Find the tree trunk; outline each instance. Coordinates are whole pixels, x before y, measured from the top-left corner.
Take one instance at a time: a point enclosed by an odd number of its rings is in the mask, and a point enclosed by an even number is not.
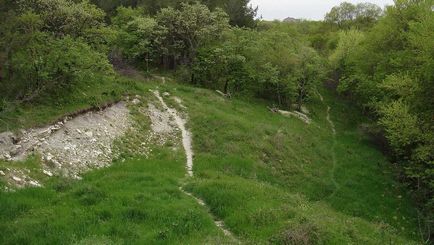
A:
[[[229,81],[227,79],[225,82],[223,93],[224,91],[224,94],[228,94],[229,85]]]
[[[281,97],[280,88],[279,84],[277,84],[277,90],[278,104],[280,108],[282,105],[282,101]]]
[[[149,73],[149,57],[147,53],[145,57],[146,63],[146,68],[148,75]]]
[[[191,77],[191,84],[195,84],[195,76],[194,72],[192,72]]]
[[[297,108],[298,111],[301,111],[302,103],[303,103],[303,99],[305,91],[305,83],[304,79],[303,79],[299,89],[298,95]]]
[[[10,49],[9,47],[6,51],[6,61],[5,66],[6,66],[8,70],[7,72],[7,76],[5,76],[5,80],[6,79],[10,80],[13,76],[14,75],[13,72],[13,67],[11,63],[12,57],[12,51],[11,53]],[[5,70],[4,72],[6,73]]]

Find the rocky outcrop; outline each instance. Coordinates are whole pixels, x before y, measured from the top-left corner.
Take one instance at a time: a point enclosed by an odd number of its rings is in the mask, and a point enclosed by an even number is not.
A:
[[[40,128],[24,130],[17,134],[10,132],[5,132],[0,134],[0,159],[7,161],[21,161],[26,159],[29,155],[34,154],[40,155],[44,163],[43,168],[43,173],[48,176],[58,175],[67,177],[78,178],[81,173],[93,168],[98,168],[106,166],[110,164],[114,156],[112,150],[113,141],[124,134],[130,126],[131,122],[129,115],[129,111],[124,102],[120,102],[99,111],[90,111],[72,118],[67,118],[55,124]]]

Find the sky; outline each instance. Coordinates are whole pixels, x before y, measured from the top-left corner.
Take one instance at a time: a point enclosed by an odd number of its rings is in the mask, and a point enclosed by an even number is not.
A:
[[[306,19],[315,20],[322,20],[327,12],[329,12],[332,7],[340,4],[344,0],[251,0],[251,4],[254,6],[259,6],[258,17],[262,16],[266,20],[272,20],[277,19],[281,20],[289,17]],[[366,2],[370,2],[378,5],[382,7],[393,4],[393,0],[345,0],[348,2],[355,3]]]

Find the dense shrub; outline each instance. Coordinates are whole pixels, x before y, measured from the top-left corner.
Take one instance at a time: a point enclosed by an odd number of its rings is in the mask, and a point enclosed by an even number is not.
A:
[[[2,34],[0,38],[1,68],[2,75],[0,82],[3,96],[12,100],[31,101],[43,95],[55,97],[64,94],[74,86],[80,83],[97,83],[100,78],[112,76],[113,73],[106,54],[113,35],[109,28],[104,23],[104,12],[86,1],[54,0],[33,0],[31,1],[19,1],[11,2],[10,9],[4,13],[9,17],[1,24]]]
[[[434,89],[434,42],[434,16],[432,12],[432,1],[416,0],[396,0],[395,6],[391,6],[386,9],[384,17],[367,32],[349,31],[341,34],[336,49],[330,58],[339,78],[339,87],[341,91],[351,94],[353,100],[360,105],[370,109],[371,114],[376,118],[383,129],[393,152],[392,158],[397,162],[404,179],[412,188],[419,203],[424,203],[423,208],[428,214],[427,218],[428,222],[432,222],[432,216],[434,192],[434,123],[433,119],[434,107],[433,93]]]

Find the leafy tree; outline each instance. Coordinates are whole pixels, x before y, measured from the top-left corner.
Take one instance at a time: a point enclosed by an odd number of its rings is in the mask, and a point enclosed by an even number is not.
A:
[[[106,29],[103,22],[104,13],[86,1],[78,2],[63,0],[36,0],[32,1],[19,1],[13,2],[9,14],[8,23],[2,31],[4,34],[1,38],[1,49],[5,53],[2,63],[4,79],[0,80],[4,96],[13,99],[31,101],[49,92],[53,96],[60,93],[83,81],[95,81],[95,77],[105,74],[107,78],[112,72],[105,52],[107,48]]]
[[[122,6],[125,7],[131,7],[135,8],[138,7],[138,0],[91,0],[92,3],[96,5],[103,10],[110,16],[115,15],[116,13],[117,8]],[[160,2],[158,1],[153,1],[156,2]]]
[[[230,24],[234,26],[254,28],[257,22],[256,22],[255,18],[257,14],[257,7],[255,8],[250,4],[250,0],[199,0],[195,2],[202,3],[212,10],[219,8],[224,10],[229,16]],[[180,9],[183,3],[194,3],[195,1],[175,0],[157,0],[159,1],[151,0],[92,0],[92,2],[107,12],[111,16],[116,14],[116,9],[121,6],[134,8],[139,7],[143,8],[146,12],[152,16],[156,15],[161,9],[171,7],[175,9]]]
[[[383,13],[382,9],[378,6],[374,4],[366,2],[367,3],[360,3],[356,5],[356,17],[355,22],[356,20],[356,25],[360,27],[366,26],[370,27],[373,24],[381,17]]]
[[[393,74],[388,76],[379,84],[379,88],[386,94],[383,96],[393,100],[397,100],[401,99],[410,102],[414,101],[415,97],[420,91],[419,84],[407,74]]]
[[[325,20],[332,23],[336,24],[340,27],[342,27],[349,22],[354,20],[356,17],[356,6],[350,3],[346,2],[342,2],[339,6],[333,7],[331,11],[330,12],[326,14]]]
[[[434,155],[434,122],[432,116],[434,112],[434,100],[432,95],[434,90],[434,42],[432,1],[420,0],[396,0],[394,5],[387,8],[383,17],[368,31],[356,38],[354,34],[341,36],[337,48],[330,59],[339,78],[339,86],[352,95],[354,100],[359,104],[370,109],[382,127],[393,151],[393,156],[400,165],[402,174],[406,177],[406,182],[412,186],[418,200],[425,205],[424,210],[432,210],[434,203],[433,195],[434,169],[433,161]],[[432,212],[428,211],[427,220],[432,223]]]
[[[230,20],[230,24],[234,26],[243,27],[248,27],[252,28],[256,26],[255,16],[256,17],[257,16],[258,8],[258,7],[254,8],[253,6],[249,5],[250,1],[251,0],[229,0],[225,3],[224,8],[224,10],[228,13]]]
[[[356,30],[351,30],[347,31],[342,31],[338,34],[339,40],[336,48],[330,56],[329,59],[330,63],[335,70],[341,73],[348,71],[353,63],[354,61],[354,51],[361,43],[365,37],[364,33]]]
[[[13,54],[11,61],[13,69],[13,75],[10,80],[15,82],[11,88],[12,94],[18,95],[18,99],[29,101],[47,92],[60,94],[64,91],[81,82],[96,82],[95,77],[96,74],[104,74],[109,75],[113,72],[109,63],[105,55],[95,51],[86,43],[75,40],[70,37],[66,37],[61,39],[55,39],[44,33],[35,33],[27,44],[18,51]]]
[[[139,8],[134,9],[130,7],[119,7],[117,10],[117,15],[111,19],[118,33],[116,41],[116,45],[121,51],[124,57],[130,60],[140,62],[146,62],[148,70],[149,68],[149,63],[154,55],[156,42],[158,39],[158,27],[157,23],[154,19],[143,15],[143,10]]]
[[[413,51],[414,64],[417,64],[416,68],[416,72],[420,79],[418,85],[420,88],[416,102],[418,109],[426,121],[432,121],[432,116],[434,113],[434,96],[432,96],[432,91],[434,91],[434,27],[434,15],[430,9],[429,0],[428,3],[423,4],[420,13],[417,17],[417,21],[412,21],[409,25],[410,30],[408,37],[409,45]]]
[[[43,23],[39,15],[37,15],[31,12],[26,12],[19,15],[14,14],[16,13],[10,13],[9,18],[5,23],[4,28],[2,28],[4,34],[1,38],[1,48],[4,53],[2,61],[2,65],[4,68],[3,74],[3,78],[7,80],[14,75],[13,65],[11,62],[12,56],[15,51],[21,49],[21,47],[32,41],[35,33],[40,31],[43,26]]]
[[[401,100],[397,100],[390,103],[386,104],[381,108],[380,113],[381,117],[379,122],[384,128],[386,132],[386,136],[388,139],[395,153],[401,156],[408,155],[411,151],[414,145],[419,141],[421,137],[421,133],[418,127],[418,120],[416,116],[411,114],[409,107]]]
[[[104,21],[105,13],[103,11],[87,1],[79,1],[75,2],[70,0],[34,0],[30,1],[24,0],[19,1],[19,6],[22,11],[30,11],[40,16],[43,22],[43,31],[50,32],[59,37],[70,35],[74,37],[83,36],[87,30],[104,26]]]
[[[168,59],[171,59],[172,65],[175,66],[179,63],[186,65],[191,65],[192,61],[195,59],[198,48],[208,42],[217,40],[221,37],[223,32],[228,26],[228,21],[226,13],[219,9],[212,12],[204,5],[196,3],[197,4],[182,4],[181,8],[178,10],[171,8],[162,9],[160,13],[156,17],[157,22],[164,30],[165,35],[163,38],[162,48],[161,50],[165,60],[166,66],[168,66]]]
[[[306,47],[303,42],[292,35],[273,28],[258,31],[235,28],[225,33],[222,43],[216,43],[203,47],[194,63],[194,77],[196,82],[207,87],[222,89],[225,93],[250,94],[266,99],[284,108],[290,108],[294,105],[299,109],[305,103],[316,84],[321,78],[324,70],[321,58],[314,49]]]
[[[325,15],[325,21],[336,25],[340,28],[344,28],[347,29],[353,26],[360,28],[372,26],[380,17],[382,14],[382,9],[378,6],[374,4],[370,3],[360,3],[356,5],[352,4],[348,2],[342,2],[339,6],[333,7],[331,11]]]
[[[311,48],[306,47],[302,47],[298,52],[298,60],[297,65],[295,70],[297,85],[297,93],[296,97],[297,105],[297,109],[301,112],[301,107],[312,92],[318,82],[321,81],[325,72],[322,61],[316,52]]]
[[[240,92],[244,87],[248,81],[249,77],[248,72],[246,69],[246,59],[243,55],[237,54],[233,46],[227,44],[213,48],[204,48],[199,51],[197,59],[195,61],[193,68],[194,82],[210,88],[221,89],[225,94],[229,94],[231,92]]]

